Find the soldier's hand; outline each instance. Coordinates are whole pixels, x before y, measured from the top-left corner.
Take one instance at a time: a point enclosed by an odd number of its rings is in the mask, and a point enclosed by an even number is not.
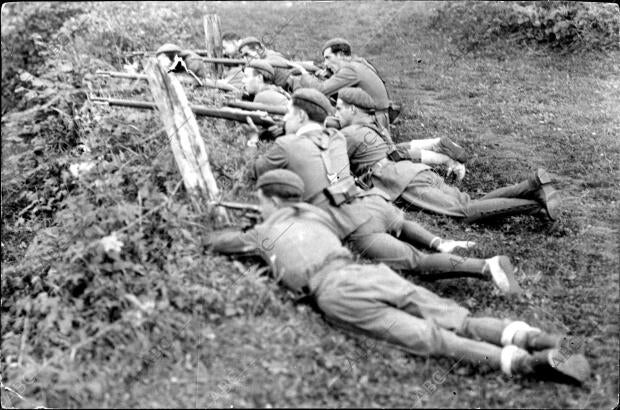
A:
[[[462,248],[467,249],[475,247],[475,242],[469,241],[462,241],[448,240],[442,239],[440,243],[436,248],[439,252],[444,253],[448,253],[453,251],[458,248]]]
[[[325,68],[315,72],[315,77],[316,77],[322,80],[328,79],[332,74],[330,70],[326,68]]]
[[[259,129],[254,123],[250,116],[247,116],[246,119],[247,124],[242,124],[241,127],[244,133],[248,138],[248,146],[255,146],[259,139]]]
[[[462,163],[452,160],[447,164],[448,169],[447,170],[447,175],[448,177],[453,174],[456,176],[457,181],[462,181],[465,176],[466,170],[465,166]]]
[[[302,74],[306,74],[308,73],[307,71],[301,64],[289,61],[288,63],[290,68],[291,68],[296,71],[293,72],[298,72]]]

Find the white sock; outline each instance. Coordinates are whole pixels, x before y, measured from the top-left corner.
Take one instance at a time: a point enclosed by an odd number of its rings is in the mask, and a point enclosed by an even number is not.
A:
[[[505,328],[502,333],[501,340],[501,345],[506,346],[513,344],[513,340],[516,333],[520,331],[531,331],[535,330],[540,331],[540,329],[532,327],[526,323],[522,321],[514,321],[509,324]]]
[[[503,372],[509,376],[512,376],[512,364],[515,359],[519,357],[525,355],[529,355],[526,351],[514,345],[510,345],[503,348],[501,352],[500,364],[502,372]]]

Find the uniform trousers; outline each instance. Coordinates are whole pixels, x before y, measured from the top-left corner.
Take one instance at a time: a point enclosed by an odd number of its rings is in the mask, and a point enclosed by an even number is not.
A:
[[[344,239],[355,252],[375,261],[384,263],[396,270],[415,274],[417,276],[426,276],[430,279],[452,278],[459,277],[482,277],[485,261],[481,259],[468,258],[447,254],[427,254],[417,249],[413,244],[423,247],[428,247],[435,236],[431,234],[418,223],[405,219],[403,212],[379,196],[370,196],[362,198],[365,210],[373,217]]]
[[[468,310],[450,299],[443,298],[424,288],[415,285],[398,275],[385,265],[361,265],[343,261],[340,266],[331,264],[310,279],[309,289],[327,320],[339,327],[388,341],[413,354],[454,357],[474,363],[486,363],[495,368],[500,368],[501,346],[501,334],[510,321],[493,318],[470,318]]]
[[[431,170],[424,170],[414,177],[399,198],[407,203],[424,210],[453,217],[464,218],[468,222],[472,222],[487,218],[537,212],[543,208],[537,200],[527,198],[535,190],[529,182],[525,181],[521,183],[495,190],[476,200],[471,199],[469,195],[452,186],[446,184],[441,177]]]

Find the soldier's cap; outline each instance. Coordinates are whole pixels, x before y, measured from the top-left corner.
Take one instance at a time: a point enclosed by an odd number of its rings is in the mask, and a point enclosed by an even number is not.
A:
[[[317,90],[312,88],[300,88],[293,93],[292,100],[293,105],[303,109],[309,106],[313,106],[322,110],[326,116],[333,114],[333,109],[328,98],[324,94]],[[323,122],[324,118],[317,122]],[[311,118],[313,120],[317,119]]]
[[[253,44],[257,44],[262,46],[262,42],[255,37],[251,36],[249,37],[244,38],[239,42],[238,49],[239,53],[243,47]]]
[[[166,43],[157,49],[155,54],[158,55],[162,53],[173,53],[178,54],[182,52],[181,48],[174,44],[170,43]]]
[[[328,48],[338,45],[346,45],[350,48],[352,47],[351,46],[350,42],[345,39],[341,38],[333,38],[324,43],[324,44],[322,48],[322,54]]]
[[[264,173],[257,179],[256,188],[261,189],[269,186],[271,191],[276,193],[281,192],[289,194],[296,194],[301,197],[303,195],[305,187],[302,179],[294,172],[284,169],[274,169],[276,170],[271,170]]]
[[[267,73],[269,78],[273,78],[275,71],[273,67],[267,62],[263,60],[257,59],[252,59],[251,61],[247,63],[247,67],[250,67],[258,71],[265,76]]]
[[[367,111],[371,111],[375,110],[376,106],[375,102],[371,96],[366,92],[362,89],[357,87],[348,87],[341,89],[338,93],[338,98],[344,102],[348,104],[353,105],[357,107]]]

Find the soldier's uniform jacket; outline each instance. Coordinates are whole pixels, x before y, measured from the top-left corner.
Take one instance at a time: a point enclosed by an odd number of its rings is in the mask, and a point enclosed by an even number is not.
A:
[[[274,50],[266,49],[264,53],[263,59],[268,63],[272,65],[274,69],[274,76],[273,83],[278,86],[284,88],[282,89],[287,89],[288,85],[288,79],[291,74],[293,70],[289,68],[284,68],[281,66],[287,67],[288,61],[282,54]]]
[[[343,246],[335,234],[331,219],[323,210],[309,204],[299,203],[279,209],[262,223],[245,232],[229,232],[216,234],[210,238],[209,242],[215,252],[240,255],[259,255],[269,264],[276,279],[298,295],[310,295],[316,298],[318,307],[329,317],[337,319],[336,323],[352,325],[356,328],[403,346],[418,354],[433,354],[445,343],[438,326],[448,329],[461,329],[469,312],[452,300],[442,298],[422,287],[414,285],[384,265],[363,265],[355,264],[348,249]],[[429,320],[431,328],[426,324],[420,327],[416,320],[405,315],[403,306],[407,306],[406,312],[415,317]],[[392,332],[386,333],[386,322]]]
[[[281,87],[270,85],[263,90],[256,94],[253,101],[259,103],[276,106],[286,106],[289,101],[290,97]]]
[[[294,89],[305,87],[313,88],[317,89],[327,96],[331,96],[337,93],[341,89],[347,87],[359,87],[369,94],[373,99],[376,105],[376,109],[379,111],[387,110],[389,106],[389,97],[385,85],[373,67],[362,59],[354,59],[354,60],[344,63],[340,70],[327,80],[321,81],[309,73],[302,75],[299,79],[294,82]]]
[[[347,148],[345,137],[339,131],[330,136],[320,124],[309,124],[299,129],[296,134],[291,134],[278,138],[267,153],[257,159],[254,166],[255,174],[258,176],[269,170],[282,168],[291,170],[300,176],[304,182],[305,188],[303,200],[311,203],[327,211],[337,221],[339,238],[344,238],[368,221],[371,217],[363,205],[361,200],[355,200],[337,207],[331,206],[327,198],[321,194],[330,184],[322,157],[321,152],[326,151],[330,159],[333,171],[337,173],[337,179],[351,178]],[[361,195],[378,195],[387,199],[387,194],[377,190],[363,192]]]
[[[349,156],[352,173],[363,181],[369,176],[373,186],[387,193],[392,201],[399,197],[407,188],[409,184],[419,172],[430,169],[427,165],[406,160],[395,162],[391,161],[387,158],[388,146],[374,128],[361,124],[353,124],[340,130],[346,139],[348,156]]]
[[[299,203],[278,210],[262,223],[245,232],[222,232],[209,240],[213,250],[220,253],[233,254],[259,255],[270,265],[275,277],[291,290],[300,293],[311,293],[317,286],[310,286],[311,279],[317,274],[326,273],[351,262],[351,253],[342,245],[340,240],[334,233],[337,229],[329,215],[321,209],[306,203]]]

